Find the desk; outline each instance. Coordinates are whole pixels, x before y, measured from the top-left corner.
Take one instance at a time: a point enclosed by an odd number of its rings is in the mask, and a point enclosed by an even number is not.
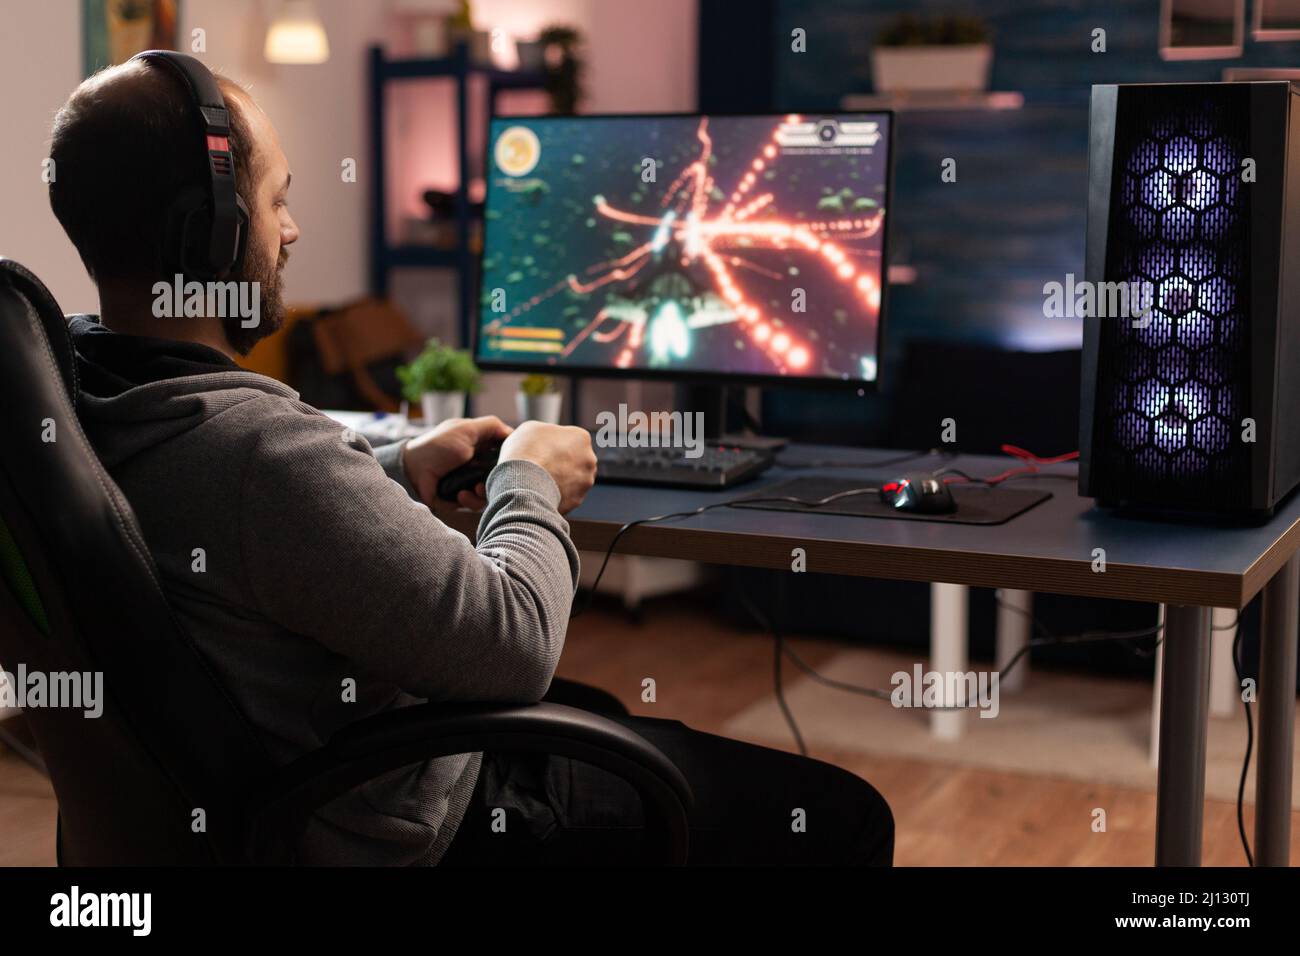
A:
[[[622,537],[616,553],[683,559],[727,565],[790,569],[793,549],[804,548],[809,572],[1045,592],[1166,604],[1157,795],[1157,865],[1200,865],[1209,695],[1210,608],[1240,609],[1263,592],[1255,853],[1259,865],[1288,865],[1298,616],[1300,603],[1300,494],[1285,501],[1269,523],[1252,527],[1179,523],[1123,517],[1097,510],[1066,480],[1034,479],[1018,484],[1049,488],[1054,497],[1000,526],[983,526],[724,508],[686,519],[635,528]],[[597,485],[569,520],[578,548],[603,553],[620,526],[631,519],[680,511],[750,493],[796,476],[824,474],[869,481],[931,466],[923,459],[909,467],[798,469],[776,466],[757,480],[723,492]],[[897,457],[897,452],[793,444],[781,455],[781,461],[871,461]],[[1007,468],[1009,459],[968,456],[948,463],[976,475],[993,475]],[[453,525],[472,535],[475,518],[465,512],[450,519]],[[1096,548],[1104,550],[1105,572],[1094,571]],[[1071,474],[1071,466],[1043,470]]]

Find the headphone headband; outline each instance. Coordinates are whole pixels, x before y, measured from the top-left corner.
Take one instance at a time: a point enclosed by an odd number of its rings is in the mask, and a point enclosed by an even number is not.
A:
[[[206,216],[196,216],[197,210],[186,208],[177,212],[181,217],[176,258],[181,271],[201,278],[220,278],[242,260],[247,228],[247,212],[237,194],[234,165],[229,143],[230,126],[229,113],[216,80],[206,66],[194,57],[173,51],[146,50],[130,58],[160,64],[181,79],[202,121],[209,174],[205,196]]]

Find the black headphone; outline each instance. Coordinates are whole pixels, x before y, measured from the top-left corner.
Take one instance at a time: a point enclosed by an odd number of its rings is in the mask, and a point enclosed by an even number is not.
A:
[[[230,124],[228,111],[215,78],[200,61],[188,55],[165,50],[148,50],[135,55],[131,60],[145,60],[163,64],[182,80],[202,122],[209,173],[207,187],[186,188],[172,203],[169,210],[164,248],[164,266],[189,278],[202,280],[221,279],[240,265],[244,257],[249,223],[248,209],[237,193],[233,159],[229,143]]]

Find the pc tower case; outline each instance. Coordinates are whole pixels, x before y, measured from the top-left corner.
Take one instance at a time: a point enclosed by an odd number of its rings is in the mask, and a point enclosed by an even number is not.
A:
[[[1248,515],[1266,514],[1300,482],[1300,85],[1254,82],[1093,86],[1091,102],[1086,274],[1099,304],[1116,301],[1116,282],[1133,292],[1134,307],[1117,316],[1084,318],[1080,442],[1080,492],[1104,505]]]

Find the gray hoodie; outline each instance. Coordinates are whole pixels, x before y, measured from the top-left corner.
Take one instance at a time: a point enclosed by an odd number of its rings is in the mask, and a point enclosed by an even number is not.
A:
[[[479,524],[477,547],[417,501],[400,465],[400,445],[373,450],[276,380],[243,370],[203,346],[183,346],[210,354],[212,368],[180,366],[186,374],[103,388],[104,375],[85,375],[78,410],[89,439],[136,512],[171,605],[275,759],[286,763],[322,745],[339,727],[370,715],[423,700],[532,702],[547,691],[561,651],[578,571],[578,558],[557,508],[561,496],[551,476],[533,462],[509,461],[495,468],[487,483],[489,504]],[[376,779],[318,812],[299,850],[306,863],[431,864],[440,859],[460,822],[478,773],[480,753],[440,758]],[[95,344],[121,344],[129,339],[74,318],[72,328],[81,362],[95,365]]]

